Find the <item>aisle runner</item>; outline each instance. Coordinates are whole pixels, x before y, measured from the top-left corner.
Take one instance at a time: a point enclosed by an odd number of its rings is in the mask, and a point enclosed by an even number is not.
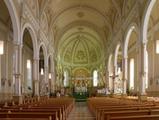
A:
[[[87,104],[84,102],[77,102],[75,107],[70,114],[68,118],[68,120],[95,120],[95,118],[90,112],[88,109]]]

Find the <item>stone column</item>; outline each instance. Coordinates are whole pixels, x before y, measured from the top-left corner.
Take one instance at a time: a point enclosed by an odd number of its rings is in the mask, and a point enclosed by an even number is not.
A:
[[[146,100],[147,99],[146,96],[145,86],[146,88],[145,84],[146,78],[146,68],[145,70],[146,66],[146,56],[147,48],[146,50],[147,44],[146,43],[142,44],[141,42],[140,52],[139,50],[140,60],[140,64],[141,64],[140,68],[141,66],[140,71],[140,78],[139,76],[140,80],[140,81],[139,85],[140,83],[139,90],[139,99],[142,100]]]
[[[109,83],[110,85],[109,80],[109,72],[106,67],[105,75],[105,79],[106,83],[105,87],[108,89],[109,87]]]
[[[15,80],[15,95],[17,96],[21,96],[21,78],[20,80],[21,76],[20,74],[14,74]]]
[[[15,71],[14,75],[15,85],[15,96],[13,97],[15,101],[18,101],[20,105],[21,103],[22,105],[22,95],[21,90],[22,92],[21,88],[22,90],[21,85],[21,76],[22,78],[21,74],[22,70],[21,71],[22,67],[22,45],[17,45],[17,43],[14,47],[14,51],[15,59],[14,64],[15,62]]]
[[[52,90],[49,92],[53,93],[55,89],[54,86],[55,88],[54,84],[55,86],[54,79],[54,72],[51,72],[51,83],[50,88],[51,86],[50,90]]]
[[[44,72],[45,85],[45,94],[47,94],[49,89],[49,84],[48,86],[49,82],[48,74],[49,76],[48,71],[48,67],[49,66],[45,65]]]
[[[35,96],[39,96],[39,59],[37,58],[33,60],[33,75],[34,89],[34,94]]]
[[[143,59],[142,62],[143,60],[142,65],[142,72],[141,76],[142,74],[141,79],[141,87],[140,91],[141,95],[145,95],[146,93],[145,89],[146,85],[145,87],[146,75],[146,60],[147,48],[147,44],[143,44],[142,47],[142,53],[141,54]]]
[[[116,66],[114,66],[113,69],[112,82],[113,82],[112,85],[112,93],[115,94],[115,87],[116,75]]]
[[[57,90],[57,80],[56,82],[57,78],[57,74],[55,66],[55,62],[54,64],[53,71],[53,75],[54,75],[52,79],[53,79],[54,87],[54,91]],[[71,78],[71,82],[72,82],[72,76]],[[71,83],[71,84],[72,84],[73,83]]]
[[[127,56],[125,57],[123,57],[122,66],[123,70],[122,81],[123,82],[122,85],[123,90],[122,94],[124,95],[128,94],[126,93],[127,89],[127,85],[128,75],[128,60]]]
[[[51,92],[55,93],[53,92],[56,90],[55,85],[56,85],[56,81],[54,80],[56,80],[56,76],[55,63],[56,62],[52,61],[51,72],[51,76],[52,74],[51,79],[52,87],[51,88]]]
[[[134,76],[135,74],[134,79],[135,77],[134,82],[134,92],[137,93],[139,92],[139,90],[140,84],[139,86],[140,78],[140,72],[141,74],[140,67],[141,69],[140,65],[141,67],[140,63],[141,65],[140,60],[141,62],[140,58],[141,59],[140,53],[140,49],[137,45],[136,47],[136,51],[135,55],[136,53],[135,58],[135,65],[134,63],[135,67],[135,72]]]
[[[0,94],[2,91],[2,82],[1,79],[2,81],[1,77],[2,79],[1,74],[1,62],[2,64],[1,59],[1,54],[0,57]]]
[[[7,39],[7,42],[6,40],[4,44],[6,44],[6,47],[3,49],[6,51],[4,55],[5,55],[5,69],[4,67],[5,71],[4,69],[5,73],[5,81],[4,92],[7,97],[6,98],[8,101],[9,99],[9,94],[10,90],[9,92],[8,79],[8,63],[9,65],[8,60],[8,46],[9,48],[8,43],[9,42]]]

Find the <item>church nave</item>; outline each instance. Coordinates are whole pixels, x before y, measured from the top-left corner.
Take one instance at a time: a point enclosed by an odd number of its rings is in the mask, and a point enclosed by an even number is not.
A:
[[[158,112],[159,90],[159,6],[159,0],[0,0],[0,118],[15,120],[16,118],[28,120],[33,118],[37,119],[50,120],[77,120],[92,120],[100,116],[105,117],[110,120],[116,120],[115,115],[122,115],[121,119],[128,120],[143,118],[153,120],[158,118]],[[133,113],[134,116],[128,116]],[[131,105],[135,105],[133,109]],[[142,111],[138,111],[141,107]],[[99,111],[99,115],[95,114]],[[106,113],[112,111],[112,113]],[[15,119],[13,115],[15,113]]]

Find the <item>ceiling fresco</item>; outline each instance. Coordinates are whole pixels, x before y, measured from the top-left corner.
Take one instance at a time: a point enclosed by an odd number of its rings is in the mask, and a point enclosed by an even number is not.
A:
[[[57,54],[59,59],[57,60],[61,63],[65,65],[72,66],[83,66],[94,65],[103,60],[104,60],[104,56],[102,56],[104,51],[104,47],[101,42],[100,38],[96,32],[86,27],[82,26],[76,26],[65,33],[61,39],[59,43],[58,50],[58,54]]]

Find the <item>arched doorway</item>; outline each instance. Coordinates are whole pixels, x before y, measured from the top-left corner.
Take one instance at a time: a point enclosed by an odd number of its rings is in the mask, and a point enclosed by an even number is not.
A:
[[[142,30],[143,28],[142,39],[143,40],[142,42],[144,46],[144,50],[143,48],[144,53],[143,57],[144,61],[143,67],[145,82],[143,80],[143,90],[145,90],[141,92],[145,93],[145,92],[150,96],[159,96],[158,92],[155,91],[158,91],[158,85],[159,81],[158,79],[159,74],[157,71],[159,70],[159,66],[158,62],[159,58],[158,52],[159,44],[158,40],[159,38],[158,32],[159,30],[157,29],[152,29],[154,28],[158,28],[156,23],[158,23],[159,15],[158,16],[159,5],[159,1],[157,0],[152,0],[150,1],[149,1],[146,7],[145,12],[143,18],[143,23]]]
[[[124,52],[125,66],[127,66],[125,70],[125,78],[127,81],[127,89],[128,95],[136,95],[136,93],[139,89],[137,88],[139,87],[137,83],[139,83],[138,78],[138,72],[139,72],[137,67],[138,65],[138,51],[137,53],[138,45],[137,47],[138,36],[136,28],[135,27],[137,26],[132,25],[129,29],[126,35],[126,39],[124,45]]]
[[[23,76],[22,81],[22,94],[27,95],[25,96],[29,95],[29,96],[33,95],[34,90],[33,79],[33,65],[34,49],[31,35],[30,34],[30,33],[27,28],[24,31],[23,38],[23,42],[22,57],[22,72]]]
[[[8,6],[5,6],[10,4],[6,1],[2,0],[0,2],[0,9],[1,7],[0,16],[0,42],[1,40],[0,49],[0,84],[0,102],[4,102],[3,100],[7,101],[12,99],[13,93],[14,95],[15,90],[13,90],[15,86],[15,81],[13,75],[14,77],[14,72],[13,72],[15,67],[14,60],[14,41],[15,33],[17,33],[13,30],[18,27],[15,27],[16,21],[12,21],[12,16],[14,16],[14,14],[12,15],[8,12],[10,12]],[[14,26],[15,28],[12,27]]]
[[[40,84],[39,82],[40,86],[39,84],[40,90],[39,88],[41,97],[42,95],[46,95],[48,91],[48,85],[46,80],[45,77],[46,72],[44,71],[46,71],[45,68],[45,61],[46,63],[45,58],[45,57],[44,53],[45,55],[44,51],[43,46],[40,47],[39,56],[39,80]]]

